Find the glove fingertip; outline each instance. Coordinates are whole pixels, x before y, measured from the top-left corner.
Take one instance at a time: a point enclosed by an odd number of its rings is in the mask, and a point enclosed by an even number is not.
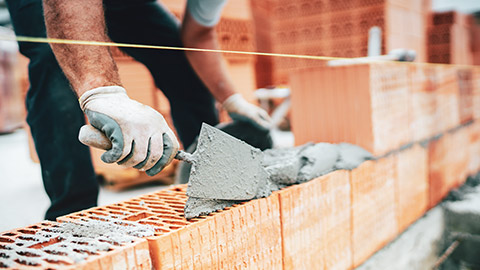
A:
[[[108,151],[107,151],[101,155],[101,160],[106,163],[113,163],[117,161],[121,156],[122,153],[123,152],[112,149]]]

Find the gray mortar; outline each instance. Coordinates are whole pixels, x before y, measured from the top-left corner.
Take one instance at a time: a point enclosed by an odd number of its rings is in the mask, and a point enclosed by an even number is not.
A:
[[[2,249],[0,249],[0,263],[11,268],[15,263],[15,259],[29,265],[33,265],[42,264],[44,260],[53,261],[65,261],[67,257],[71,263],[79,263],[86,259],[90,254],[94,254],[100,251],[108,251],[115,245],[119,245],[132,242],[139,238],[154,235],[154,229],[150,226],[122,220],[112,217],[97,216],[98,220],[79,220],[74,223],[59,223],[51,222],[55,227],[49,227],[47,231],[43,229],[39,231],[34,235],[25,235],[25,239],[16,238],[13,243],[1,243]],[[59,242],[39,248],[31,248],[31,246],[48,242],[55,239],[61,240]],[[27,253],[34,257],[20,255]]]
[[[219,210],[238,202],[268,196],[271,192],[293,184],[305,182],[338,169],[354,169],[366,160],[373,159],[372,155],[362,148],[348,143],[336,144],[321,143],[315,144],[310,143],[295,148],[269,149],[262,153],[256,149],[234,138],[227,137],[220,131],[207,126],[202,129],[197,150],[194,154],[196,161],[191,172],[187,193],[189,197],[185,207],[185,218],[192,218]]]
[[[339,153],[339,159],[336,163],[334,168],[339,169],[351,170],[357,167],[366,160],[370,160],[374,158],[372,154],[359,146],[347,143],[338,143]]]
[[[233,200],[248,200],[269,195],[268,180],[268,176],[262,166],[263,154],[260,150],[249,145],[221,131],[206,124],[203,124],[199,138],[197,150],[193,154],[195,161],[191,169],[187,195],[191,197],[206,199]]]
[[[280,186],[287,185],[291,185],[297,183],[297,177],[300,170],[303,164],[300,154],[304,149],[313,145],[314,144],[308,144],[293,148],[275,149],[271,149],[264,151],[263,165],[269,176],[270,181]]]
[[[204,199],[192,197],[189,197],[186,203],[185,208],[185,218],[189,219],[203,215],[207,215],[208,214],[231,206],[239,202],[238,201],[218,200]]]
[[[339,158],[339,150],[337,146],[332,144],[324,143],[319,143],[307,148],[300,153],[303,165],[299,172],[296,180],[300,183],[306,182],[317,177],[333,171],[336,163]]]

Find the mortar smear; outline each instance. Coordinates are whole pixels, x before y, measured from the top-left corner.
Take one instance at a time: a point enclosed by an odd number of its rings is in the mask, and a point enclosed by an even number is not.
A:
[[[43,228],[36,232],[35,234],[17,237],[13,243],[2,243],[0,250],[0,264],[10,268],[16,265],[15,261],[20,262],[23,264],[33,266],[43,265],[45,261],[54,262],[59,262],[63,264],[74,264],[82,262],[90,256],[98,254],[98,252],[112,250],[115,246],[119,246],[126,243],[131,243],[140,238],[154,235],[154,230],[151,226],[139,224],[110,217],[97,216],[98,220],[80,220],[75,223],[62,223],[50,222],[52,226]]]
[[[272,192],[291,185],[306,182],[333,171],[340,169],[344,169],[351,170],[357,167],[366,160],[373,159],[373,155],[359,146],[346,143],[337,144],[321,143],[314,144],[309,143],[304,145],[292,148],[272,149],[265,150],[263,153],[263,160],[260,162],[266,174],[266,178],[258,188],[257,193],[254,198],[266,197]],[[220,197],[216,197],[214,194],[207,199],[197,197],[187,193],[189,197],[185,207],[185,214],[186,218],[191,218],[216,211],[232,205],[241,201],[249,200],[247,197],[242,200],[224,200]],[[234,191],[240,189],[251,189],[250,182],[246,179],[237,183],[237,185],[233,186],[222,184],[219,188]],[[211,188],[215,183],[209,185],[205,185],[201,188]],[[197,184],[198,183],[190,183],[188,188]],[[201,183],[201,178],[197,180]]]

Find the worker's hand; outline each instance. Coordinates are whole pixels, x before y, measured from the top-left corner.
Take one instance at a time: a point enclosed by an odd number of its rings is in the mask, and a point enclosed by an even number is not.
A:
[[[256,125],[265,129],[270,129],[271,125],[271,121],[270,117],[266,111],[246,101],[241,95],[237,93],[232,95],[225,100],[223,104],[224,109],[226,110],[232,119],[236,120],[249,121]]]
[[[179,144],[174,134],[167,124],[162,115],[150,107],[133,100],[128,97],[124,88],[119,86],[109,86],[92,89],[86,92],[80,97],[80,105],[87,116],[91,125],[105,134],[111,143],[111,148],[100,157],[106,163],[116,162],[121,165],[147,171],[148,175],[153,176],[159,172],[172,161],[178,150]],[[91,129],[84,129],[79,135],[80,141],[97,148],[102,143]]]

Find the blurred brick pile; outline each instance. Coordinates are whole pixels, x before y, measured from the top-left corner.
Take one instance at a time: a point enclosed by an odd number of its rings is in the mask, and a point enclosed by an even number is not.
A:
[[[457,64],[473,64],[473,50],[472,45],[478,47],[475,42],[471,42],[472,29],[478,29],[471,15],[467,15],[452,11],[450,12],[436,13],[432,14],[427,33],[428,37],[428,62],[434,63]]]
[[[25,118],[25,111],[24,98],[20,89],[19,80],[20,82],[21,73],[18,68],[19,66],[17,57],[18,49],[15,43],[0,41],[0,134],[12,132],[23,125]]]
[[[382,31],[382,53],[386,54],[393,49],[402,48],[415,50],[417,54],[417,59],[422,62],[426,60],[426,48],[425,31],[427,16],[430,9],[430,1],[426,0],[320,0],[314,1],[296,0],[292,1],[280,0],[257,1],[251,0],[256,28],[257,50],[263,52],[298,54],[339,57],[360,57],[367,56],[368,34],[370,28],[374,26],[380,27]],[[259,57],[257,64],[257,81],[259,86],[288,83],[288,75],[292,68],[315,66],[321,66],[323,61],[313,60],[298,60],[290,58],[268,57]]]

